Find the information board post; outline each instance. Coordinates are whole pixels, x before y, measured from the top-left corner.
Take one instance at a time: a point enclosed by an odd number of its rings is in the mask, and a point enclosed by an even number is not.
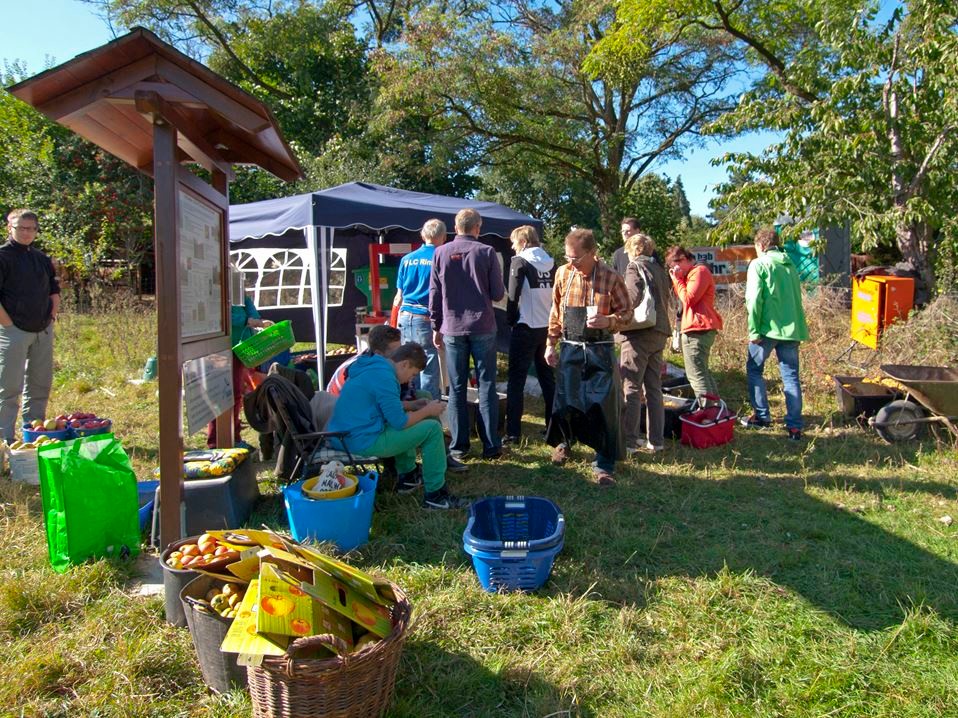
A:
[[[233,447],[233,405],[229,410],[217,418],[216,425],[216,441],[218,447]],[[218,169],[214,169],[212,173],[212,186],[226,197],[227,201],[229,196],[228,192],[229,180],[226,174]],[[224,258],[224,265],[228,273],[228,248],[226,248],[226,254]],[[227,330],[230,331],[230,317],[226,316]],[[231,363],[238,360],[230,353]],[[224,287],[228,286],[228,280]]]
[[[153,122],[155,211],[154,216],[157,297],[163,300],[157,302],[158,336],[158,362],[159,406],[160,504],[168,508],[160,513],[160,539],[162,547],[179,538],[181,530],[179,509],[183,499],[182,383],[181,318],[181,304],[178,279],[180,262],[177,229],[177,180],[178,164],[176,157],[177,134],[175,129],[158,116]],[[178,507],[173,512],[168,507]]]

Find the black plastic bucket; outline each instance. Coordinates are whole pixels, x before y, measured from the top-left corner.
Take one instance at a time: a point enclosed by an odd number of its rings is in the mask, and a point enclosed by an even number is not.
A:
[[[165,613],[167,622],[175,626],[184,627],[188,625],[180,598],[180,591],[199,574],[189,569],[174,569],[167,565],[166,561],[170,553],[178,547],[187,543],[195,543],[199,536],[186,539],[179,540],[168,545],[159,558],[163,573]]]
[[[237,665],[237,654],[220,652],[220,646],[225,638],[232,620],[224,618],[214,613],[208,613],[196,610],[190,605],[188,598],[203,599],[211,588],[221,585],[224,581],[200,573],[196,578],[183,587],[180,594],[181,609],[185,615],[197,655],[204,681],[210,689],[218,693],[223,693],[238,688],[245,689],[247,685],[247,675],[245,667]]]

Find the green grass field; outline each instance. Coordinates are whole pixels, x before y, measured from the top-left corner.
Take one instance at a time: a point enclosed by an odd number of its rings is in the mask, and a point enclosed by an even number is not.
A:
[[[561,506],[569,522],[565,547],[545,588],[532,595],[484,594],[460,543],[466,512],[428,513],[418,509],[418,498],[380,494],[370,542],[349,559],[404,586],[419,618],[406,646],[391,717],[829,716],[958,716],[958,528],[939,519],[958,516],[958,453],[947,433],[894,447],[838,415],[830,373],[857,373],[832,360],[848,345],[847,312],[822,297],[808,299],[815,340],[803,349],[807,440],[797,446],[785,441],[783,430],[738,434],[731,445],[700,452],[671,444],[665,453],[622,464],[614,489],[599,489],[588,482],[588,457],[583,451],[570,467],[554,468],[539,437],[541,405],[527,405],[526,443],[498,464],[474,464],[468,474],[449,479],[453,490],[469,495],[530,494],[549,496]],[[164,624],[162,599],[133,597],[129,565],[100,561],[57,576],[48,568],[38,491],[0,480],[0,716],[248,716],[247,695],[211,696],[203,687],[188,631]],[[155,317],[148,309],[127,307],[88,316],[64,315],[57,329],[57,374],[50,412],[89,411],[111,417],[141,479],[149,478],[157,460],[157,386],[130,384],[154,349]],[[733,299],[724,309],[728,326],[716,346],[713,364],[730,405],[738,410],[745,397],[741,313]],[[954,362],[954,345],[933,336],[896,338],[896,352],[883,360]],[[250,523],[286,527],[277,486],[265,464],[258,466],[263,496]],[[773,412],[783,413],[775,366],[769,372]]]

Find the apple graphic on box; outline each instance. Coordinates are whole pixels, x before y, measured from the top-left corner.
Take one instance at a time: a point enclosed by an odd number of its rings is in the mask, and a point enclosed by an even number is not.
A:
[[[279,617],[285,616],[292,612],[295,606],[291,600],[281,595],[274,595],[272,596],[266,596],[261,599],[261,607],[267,614]]]
[[[290,627],[293,632],[298,635],[308,635],[311,630],[311,625],[307,620],[300,618],[291,620]]]

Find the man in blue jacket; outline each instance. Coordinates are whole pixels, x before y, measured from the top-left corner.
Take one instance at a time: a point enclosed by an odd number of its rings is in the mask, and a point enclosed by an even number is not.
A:
[[[33,246],[39,230],[37,214],[29,210],[17,209],[8,214],[9,241],[0,248],[0,433],[7,442],[15,440],[15,425],[20,395],[24,396],[22,413],[24,423],[45,417],[53,376],[53,325],[58,315],[60,303],[60,289],[51,258]]]
[[[469,420],[467,410],[467,391],[470,355],[474,363],[479,385],[479,410],[486,432],[482,438],[484,458],[493,459],[502,455],[501,439],[498,435],[498,397],[495,384],[496,372],[496,324],[493,303],[501,300],[505,294],[502,267],[493,248],[480,242],[481,216],[473,208],[460,210],[455,219],[456,235],[453,241],[437,248],[433,257],[429,302],[434,344],[438,347],[445,345],[450,387],[449,401],[452,455],[458,459],[468,454],[469,445]]]
[[[423,348],[413,342],[400,347],[388,358],[375,354],[361,354],[352,365],[326,430],[332,432],[346,432],[345,442],[352,454],[396,458],[397,492],[410,494],[419,484],[416,468],[417,449],[422,451],[422,481],[425,486],[424,509],[453,509],[463,506],[462,500],[449,493],[445,483],[446,455],[442,427],[437,419],[446,407],[442,401],[429,401],[420,408],[409,412],[405,411],[399,393],[400,384],[407,383],[425,366],[426,358]]]

